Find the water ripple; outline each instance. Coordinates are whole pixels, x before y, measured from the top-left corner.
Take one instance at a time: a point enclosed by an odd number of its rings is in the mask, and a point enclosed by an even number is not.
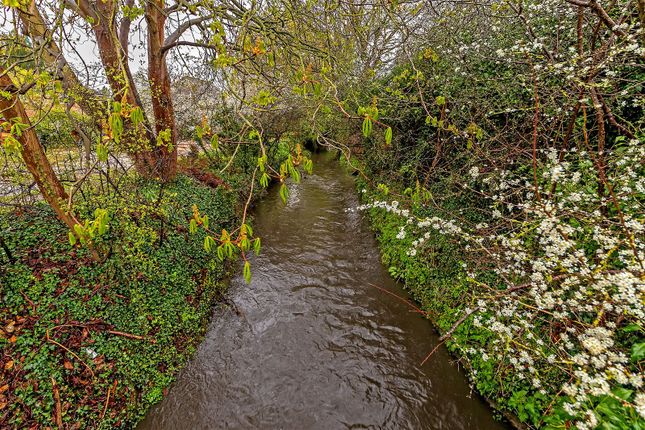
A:
[[[238,312],[224,307],[217,309],[205,339],[195,356],[180,374],[165,399],[151,411],[139,430],[203,429],[503,429],[480,399],[471,395],[467,382],[442,349],[422,368],[417,367],[421,360],[436,345],[437,339],[429,323],[403,303],[371,286],[375,285],[407,297],[400,287],[391,280],[382,266],[376,243],[360,215],[344,210],[357,204],[352,181],[327,154],[315,159],[316,173],[292,187],[286,207],[280,203],[275,189],[255,210],[255,230],[263,239],[263,253],[252,261],[253,281],[249,287],[238,277],[232,281],[230,297]]]

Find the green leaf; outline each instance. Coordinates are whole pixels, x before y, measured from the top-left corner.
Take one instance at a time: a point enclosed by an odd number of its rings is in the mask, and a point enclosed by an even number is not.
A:
[[[390,127],[388,127],[385,132],[385,142],[388,147],[391,143],[392,139],[392,128]]]
[[[162,130],[157,133],[156,142],[157,146],[161,147],[166,146],[171,147],[172,145],[172,133],[171,129],[167,128],[167,129]]]
[[[269,180],[270,177],[265,173],[263,173],[259,180],[260,184],[263,188],[266,188],[268,186]]]
[[[214,239],[210,236],[207,235],[204,240],[204,249],[208,252],[210,252],[214,243]]]
[[[110,115],[110,126],[112,133],[113,138],[116,143],[119,143],[121,136],[123,132],[123,122],[120,113],[114,113]],[[117,104],[119,103],[115,103],[115,105]]]
[[[259,255],[261,247],[261,243],[260,238],[256,238],[253,243],[253,245],[254,251],[256,255]]]
[[[293,179],[296,183],[299,183],[301,179],[301,176],[299,171],[295,169],[292,170],[291,175]]]
[[[197,231],[197,223],[195,219],[194,218],[190,220],[189,228],[189,232],[192,234],[196,233]]]
[[[69,231],[68,234],[70,245],[75,246],[77,242],[76,236],[74,235],[72,231]]]
[[[14,119],[15,122],[12,125],[10,131],[11,135],[13,135],[18,138],[22,136],[23,132],[28,128],[29,128],[29,125],[18,121],[17,119]]]
[[[289,195],[288,189],[284,183],[282,183],[279,192],[279,194],[283,203],[285,204],[287,203],[288,193]]]
[[[632,332],[641,331],[642,329],[642,327],[640,325],[633,323],[626,326],[622,329],[622,331],[627,333]]]
[[[312,174],[313,170],[313,162],[311,159],[307,159],[304,163],[304,166],[303,166],[306,173],[311,174]]]
[[[132,110],[130,114],[130,118],[135,127],[137,127],[144,119],[143,113],[140,107],[137,107]]]
[[[639,342],[641,343],[636,343],[632,346],[631,357],[632,361],[635,362],[641,361],[645,356],[645,342]]]
[[[445,105],[446,101],[445,97],[443,96],[438,96],[436,99],[436,103],[438,106],[442,106]]]
[[[85,227],[79,224],[75,224],[74,226],[74,230],[81,243],[85,243],[85,238],[87,234]]]
[[[243,273],[244,278],[246,283],[249,284],[250,284],[251,280],[251,275],[250,264],[247,260],[244,264]]]
[[[108,158],[108,153],[107,146],[103,144],[98,144],[97,147],[97,157],[100,162],[106,162]]]
[[[616,388],[612,390],[613,394],[620,398],[621,399],[626,401],[630,398],[633,393],[633,391],[625,388],[619,387]]]
[[[96,212],[96,219],[95,224],[98,224],[98,234],[99,236],[103,235],[107,232],[108,224],[109,219],[107,210],[103,209],[97,209]]]
[[[22,5],[20,0],[3,0],[3,5],[10,8],[19,8],[25,6],[23,5]]]
[[[369,116],[366,116],[362,124],[362,131],[363,135],[367,138],[371,134],[372,128],[372,121]]]
[[[12,136],[8,135],[5,139],[3,144],[4,148],[8,155],[17,155],[21,152],[22,146],[20,142]]]

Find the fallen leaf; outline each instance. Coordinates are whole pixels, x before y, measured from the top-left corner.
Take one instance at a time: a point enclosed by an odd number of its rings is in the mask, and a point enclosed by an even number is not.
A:
[[[0,394],[4,393],[5,392],[9,389],[9,384],[4,384],[6,385],[0,386]]]
[[[11,370],[14,366],[14,362],[15,361],[11,360],[7,362],[4,367],[5,370]]]
[[[74,368],[73,364],[71,362],[66,360],[65,362],[64,360],[64,368],[68,370],[73,370]]]
[[[14,334],[9,340],[10,343],[15,343],[17,340],[17,338]]]

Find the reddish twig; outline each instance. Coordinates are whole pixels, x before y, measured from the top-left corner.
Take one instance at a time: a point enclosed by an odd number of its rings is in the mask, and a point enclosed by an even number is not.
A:
[[[52,385],[53,391],[55,402],[55,410],[56,424],[58,428],[62,429],[63,427],[61,407],[60,393],[55,380],[52,376],[51,378]]]
[[[400,301],[406,304],[417,312],[427,317],[429,317],[430,314],[428,312],[424,311],[410,302],[410,301],[400,296],[395,293],[384,288],[371,283],[367,284],[384,292],[396,298]]]
[[[68,348],[56,341],[50,338],[49,333],[49,329],[47,329],[46,332],[46,339],[47,341],[56,345],[60,347],[69,353],[84,365],[90,372],[93,378],[96,376],[90,366],[86,363],[76,354]]]

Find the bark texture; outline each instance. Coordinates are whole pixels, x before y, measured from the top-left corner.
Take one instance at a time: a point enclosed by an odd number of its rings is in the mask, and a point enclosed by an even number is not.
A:
[[[154,85],[165,93],[157,96],[157,101],[153,95],[153,106],[160,103],[169,108],[169,113],[154,107],[155,131],[146,119],[136,127],[127,115],[123,118],[123,144],[133,158],[138,173],[147,178],[158,178],[164,181],[172,180],[176,173],[176,150],[174,118],[171,101],[169,105],[165,98],[170,101],[170,82],[164,60],[155,58],[156,64],[165,71],[165,77],[157,80],[161,85]],[[94,2],[79,0],[73,5],[79,13],[91,23],[104,69],[115,101],[125,101],[130,108],[143,108],[129,65],[127,52],[130,21],[125,17],[119,25],[117,19],[119,3],[114,0],[105,0]],[[163,124],[172,124],[170,142],[166,145],[159,145],[156,138],[158,133],[168,128]],[[161,16],[161,37],[163,37],[163,24],[165,20],[163,9],[152,9],[149,2],[146,7],[146,15],[153,12],[155,21]],[[164,78],[168,84],[164,86]]]
[[[105,112],[95,91],[91,90],[81,83],[76,74],[66,60],[59,46],[54,40],[46,22],[37,7],[33,0],[24,8],[18,9],[18,14],[26,35],[32,39],[35,48],[42,47],[39,51],[45,64],[54,71],[61,80],[66,93],[71,100],[78,105],[85,114],[91,117],[93,121],[100,130],[101,125],[105,118]]]
[[[47,158],[27,115],[25,108],[16,94],[17,90],[11,79],[4,70],[0,67],[0,90],[5,91],[5,97],[0,96],[0,112],[5,121],[12,123],[18,122],[29,126],[20,135],[15,137],[21,144],[21,155],[29,171],[32,175],[43,197],[52,208],[60,220],[66,224],[74,233],[74,227],[77,223],[74,217],[65,210],[68,196]]]
[[[174,110],[171,95],[171,82],[166,61],[166,56],[162,49],[164,45],[165,36],[164,32],[166,17],[164,10],[163,0],[149,0],[146,5],[146,16],[148,35],[148,75],[150,83],[152,107],[155,120],[155,133],[170,132],[169,141],[159,146],[162,171],[170,178],[176,176],[177,166],[176,130]]]

